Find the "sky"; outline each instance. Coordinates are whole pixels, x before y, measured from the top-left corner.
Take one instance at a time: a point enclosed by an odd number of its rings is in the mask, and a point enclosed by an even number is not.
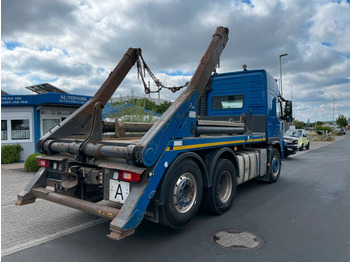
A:
[[[167,86],[182,85],[190,79],[206,49],[217,26],[225,26],[230,30],[228,43],[221,56],[219,72],[241,71],[243,64],[248,64],[248,69],[265,69],[277,79],[280,78],[279,54],[289,54],[281,58],[283,97],[293,100],[293,113],[296,119],[306,122],[333,120],[333,107],[335,119],[341,114],[350,119],[350,0],[234,0],[202,1],[186,0],[106,0],[102,1],[86,0],[26,0],[1,0],[1,89],[13,95],[32,94],[24,87],[47,82],[71,94],[93,95],[102,84],[123,56],[129,47],[140,47],[147,63],[158,79]],[[113,97],[133,95],[147,97],[134,66]],[[162,90],[160,95],[162,99],[175,100],[179,93],[173,93],[168,90]],[[155,90],[155,85],[151,83],[151,89]]]

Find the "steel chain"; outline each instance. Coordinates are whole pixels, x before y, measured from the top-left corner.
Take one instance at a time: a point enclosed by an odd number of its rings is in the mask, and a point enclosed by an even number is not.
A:
[[[168,87],[164,85],[163,84],[159,79],[158,80],[148,66],[143,57],[142,54],[138,54],[137,64],[137,68],[138,80],[140,77],[142,81],[144,86],[144,92],[147,94],[160,92],[163,88],[171,91],[174,93],[187,86],[189,82],[186,82],[184,85],[180,86]],[[147,71],[149,75],[152,79],[156,85],[158,89],[154,91],[151,90],[147,85],[145,80],[146,72]],[[214,68],[213,67],[213,72],[216,73],[216,69],[221,67],[220,66],[220,60],[218,60],[218,61]]]
[[[137,62],[137,70],[138,78],[141,78],[142,81],[144,86],[144,92],[147,94],[153,93],[157,93],[164,88],[170,90],[174,93],[187,86],[188,82],[185,84],[181,86],[168,87],[164,85],[163,84],[159,79],[158,80],[148,66],[143,57],[140,53]],[[146,72],[146,70],[156,85],[158,89],[159,90],[152,91],[147,85],[145,81]]]

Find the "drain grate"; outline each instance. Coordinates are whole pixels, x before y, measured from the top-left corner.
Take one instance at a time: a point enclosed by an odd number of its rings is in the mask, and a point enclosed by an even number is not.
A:
[[[232,229],[226,229],[228,230],[219,231],[213,234],[212,237],[212,241],[216,244],[222,247],[230,249],[239,250],[245,250],[249,251],[254,250],[261,248],[264,242],[262,238],[259,236],[255,234],[249,232]]]

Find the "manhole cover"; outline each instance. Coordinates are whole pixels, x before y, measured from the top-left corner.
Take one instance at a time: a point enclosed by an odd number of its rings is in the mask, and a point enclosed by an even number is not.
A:
[[[259,249],[263,244],[264,243],[262,238],[257,235],[254,234],[249,232],[232,229],[229,229],[217,232],[212,235],[212,241],[216,244],[222,247],[231,249],[240,250],[247,250],[247,251]]]

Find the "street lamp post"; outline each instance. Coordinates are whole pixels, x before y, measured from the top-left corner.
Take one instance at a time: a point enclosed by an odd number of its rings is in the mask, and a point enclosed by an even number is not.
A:
[[[335,104],[335,102],[336,98],[333,98],[333,128],[335,128],[334,114]]]
[[[289,55],[286,53],[284,54],[279,55],[280,70],[280,84],[281,94],[283,97],[282,84],[282,70],[281,61],[281,57]]]

